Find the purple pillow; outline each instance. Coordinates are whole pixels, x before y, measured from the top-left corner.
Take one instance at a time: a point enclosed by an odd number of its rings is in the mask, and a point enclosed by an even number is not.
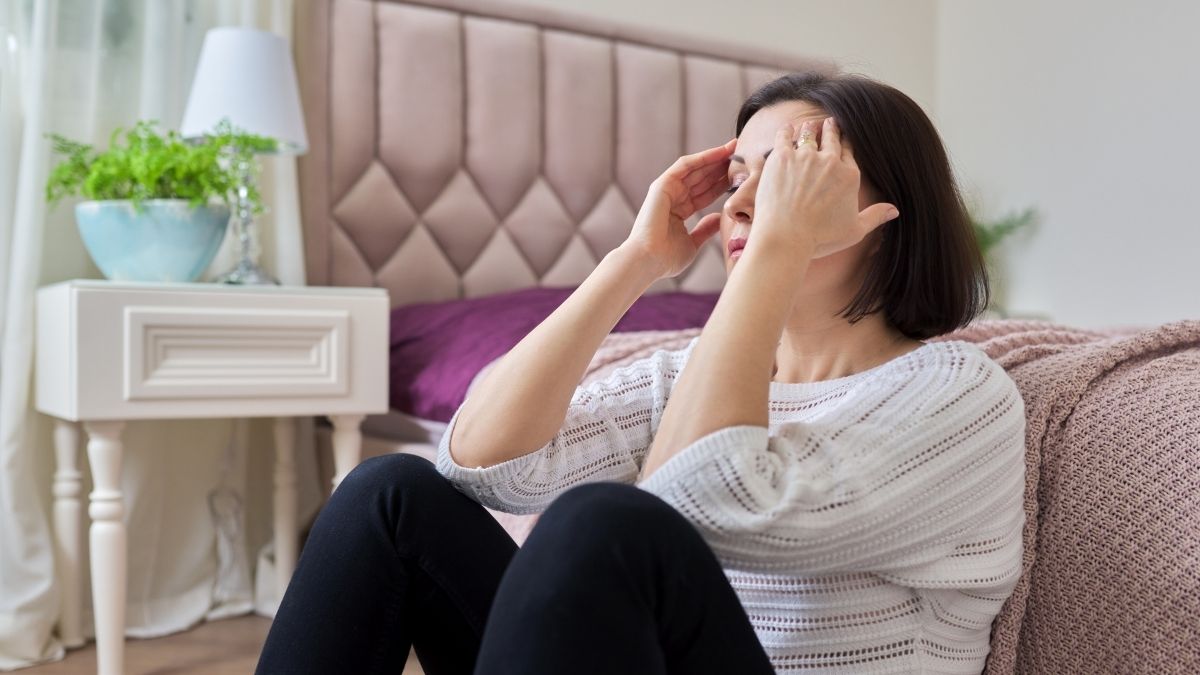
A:
[[[464,400],[471,380],[486,365],[506,353],[556,309],[576,289],[539,287],[476,298],[406,305],[392,310],[390,325],[390,406],[395,410],[422,418],[447,422]],[[716,303],[719,293],[668,292],[646,295],[638,299],[616,325],[613,332],[680,329],[703,327]]]

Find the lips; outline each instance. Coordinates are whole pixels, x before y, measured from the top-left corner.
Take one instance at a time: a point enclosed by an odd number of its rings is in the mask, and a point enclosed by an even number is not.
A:
[[[730,239],[727,245],[728,252],[731,254],[742,249],[746,246],[747,240],[746,238],[739,237],[735,237]]]

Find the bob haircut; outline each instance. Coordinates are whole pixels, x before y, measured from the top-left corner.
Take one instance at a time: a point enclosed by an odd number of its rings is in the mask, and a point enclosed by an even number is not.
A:
[[[811,103],[836,119],[843,137],[850,145],[862,178],[875,188],[878,200],[895,204],[901,215],[869,235],[882,239],[860,290],[840,314],[852,323],[881,310],[888,321],[909,338],[922,339],[945,334],[968,324],[991,300],[986,265],[939,134],[919,105],[899,90],[860,74],[792,73],[771,81],[749,96],[739,110],[735,127],[738,136],[755,112],[780,102],[797,101]]]

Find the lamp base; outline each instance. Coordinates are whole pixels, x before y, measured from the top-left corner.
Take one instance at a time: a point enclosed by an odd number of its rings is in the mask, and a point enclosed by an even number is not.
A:
[[[257,264],[246,259],[241,259],[233,268],[222,274],[215,279],[216,283],[247,285],[280,285],[279,281]]]

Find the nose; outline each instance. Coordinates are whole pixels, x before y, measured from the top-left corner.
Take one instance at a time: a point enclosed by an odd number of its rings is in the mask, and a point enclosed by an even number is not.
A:
[[[739,223],[752,223],[754,208],[754,199],[757,178],[746,179],[726,201],[723,207],[726,216]]]

